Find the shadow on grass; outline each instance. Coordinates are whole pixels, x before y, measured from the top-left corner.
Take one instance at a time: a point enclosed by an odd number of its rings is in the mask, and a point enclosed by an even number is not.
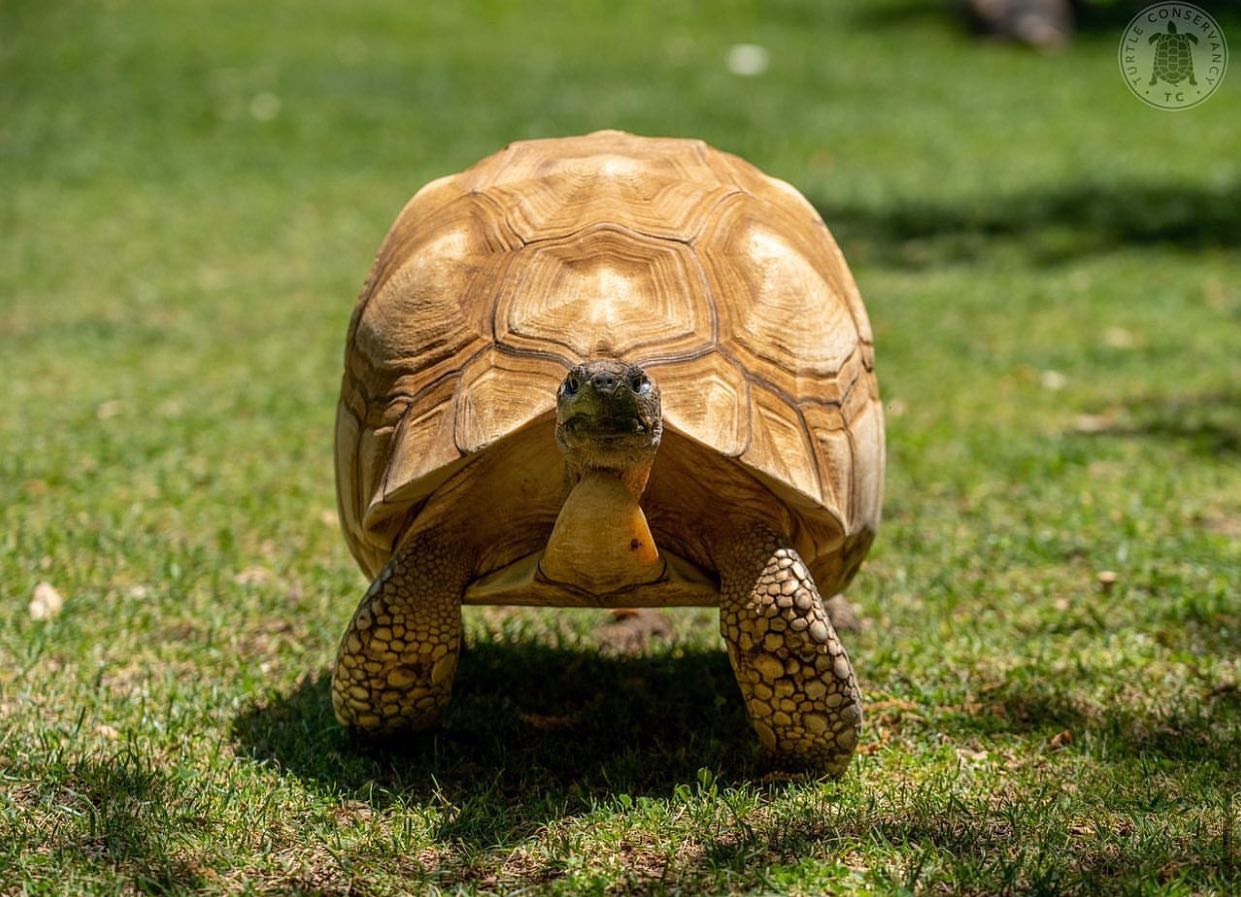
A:
[[[1098,705],[1079,699],[1053,683],[1022,683],[1009,686],[982,702],[978,712],[946,720],[945,727],[959,732],[1031,734],[1044,732],[1049,740],[1063,732],[1069,732],[1073,742],[1108,762],[1128,758],[1162,759],[1186,763],[1214,763],[1228,772],[1241,770],[1241,690],[1226,688],[1205,692],[1192,688],[1183,694],[1172,695],[1160,706],[1135,707],[1119,701]]]
[[[452,702],[442,730],[379,746],[349,738],[331,716],[328,672],[307,677],[294,689],[244,709],[234,721],[233,735],[243,754],[275,766],[321,793],[363,800],[376,807],[412,801],[453,806],[436,836],[484,846],[511,844],[545,824],[588,809],[596,802],[623,795],[671,798],[679,786],[694,784],[705,766],[722,786],[759,778],[756,747],[724,652],[699,651],[620,659],[532,642],[483,641],[463,654]],[[1107,760],[1148,757],[1194,762],[1216,761],[1229,770],[1241,764],[1237,735],[1241,721],[1241,697],[1224,693],[1154,711],[1122,705],[1089,707],[1068,693],[1033,681],[1007,685],[974,714],[946,714],[931,725],[953,741],[979,734],[1071,731],[1078,743],[1098,745]]]
[[[1241,456],[1241,386],[1187,394],[1155,395],[1131,398],[1119,408],[1105,409],[1104,420],[1113,419],[1111,423],[1091,429],[1087,436],[1113,436],[1152,439],[1179,444],[1202,456],[1234,459]]]
[[[1109,784],[1081,783],[1096,794],[1086,805],[1064,810],[1066,782],[1054,774],[1027,779],[1018,793],[1009,788],[961,790],[959,772],[943,770],[911,788],[893,789],[850,804],[813,792],[786,817],[740,836],[731,832],[707,846],[705,868],[729,868],[738,880],[766,893],[771,881],[759,872],[776,864],[799,865],[806,856],[822,855],[825,844],[856,842],[900,847],[904,861],[894,866],[868,868],[882,893],[1085,895],[1234,892],[1229,886],[1240,870],[1231,844],[1231,805],[1224,799],[1195,807],[1208,820],[1197,838],[1180,837],[1162,822],[1139,834],[1116,820],[1118,804],[1131,812],[1135,804],[1155,818],[1184,804],[1178,784],[1161,779],[1155,770],[1138,765],[1116,772]],[[1169,887],[1164,891],[1150,888],[1155,881]],[[688,886],[682,893],[706,892]]]
[[[306,678],[292,691],[246,709],[234,720],[234,737],[244,753],[277,766],[322,793],[345,793],[377,805],[406,800],[444,800],[460,808],[439,834],[481,844],[507,843],[530,832],[532,827],[589,807],[593,801],[623,794],[669,796],[678,785],[695,782],[700,768],[711,768],[721,781],[739,781],[758,775],[756,739],[748,723],[726,655],[721,651],[690,651],[633,658],[614,658],[531,642],[482,641],[463,652],[449,709],[439,732],[411,736],[403,743],[377,746],[347,737],[331,715],[328,671]]]
[[[870,792],[853,776],[836,788],[788,787],[763,802],[761,812],[737,817],[722,793],[696,791],[700,767],[712,768],[720,788],[755,780],[755,745],[724,653],[709,651],[615,659],[591,652],[518,640],[479,642],[462,656],[454,701],[441,732],[382,749],[351,741],[331,718],[327,672],[306,678],[292,690],[244,709],[234,720],[233,737],[243,754],[272,765],[324,795],[364,801],[373,807],[428,805],[442,810],[436,841],[456,846],[435,873],[441,887],[468,882],[499,866],[509,849],[552,825],[619,795],[645,795],[685,809],[676,823],[691,844],[683,854],[637,844],[620,860],[631,876],[613,887],[617,893],[705,893],[719,890],[724,879],[739,887],[768,888],[770,870],[816,858],[834,864],[841,844],[898,844],[911,862],[889,885],[913,892],[923,879],[944,881],[970,893],[1120,893],[1170,869],[1189,882],[1212,887],[1232,874],[1222,864],[1232,855],[1227,837],[1191,844],[1162,828],[1140,839],[1111,831],[1102,840],[1078,837],[1083,807],[1061,808],[1064,766],[1036,766],[1003,794],[962,787],[962,770],[944,767],[913,783],[898,774],[891,786]],[[1146,712],[1126,705],[1086,706],[1069,689],[1043,682],[1034,674],[998,688],[976,712],[940,714],[928,725],[953,744],[983,734],[1073,731],[1072,751],[1090,751],[1109,772],[1080,787],[1098,791],[1098,800],[1141,801],[1146,813],[1181,805],[1183,794],[1215,776],[1236,777],[1240,762],[1236,734],[1241,715],[1241,693],[1223,692],[1164,711]],[[559,846],[508,883],[530,885],[560,876],[572,848]],[[1211,805],[1209,823],[1229,811]]]
[[[941,263],[968,260],[1005,246],[1039,261],[1053,263],[1130,246],[1161,246],[1195,250],[1211,248],[1232,249],[1241,246],[1241,183],[1232,182],[1213,189],[1195,185],[1139,183],[1081,183],[954,203],[906,202],[883,209],[821,200],[814,205],[852,258],[901,267],[919,268]]]

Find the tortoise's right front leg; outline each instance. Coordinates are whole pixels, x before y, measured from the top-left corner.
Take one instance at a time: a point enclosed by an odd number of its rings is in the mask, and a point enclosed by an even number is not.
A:
[[[379,574],[360,603],[340,644],[332,679],[332,702],[336,717],[345,727],[369,733],[423,730],[435,726],[449,700],[461,642],[461,600],[472,570],[468,559],[441,540],[423,537],[402,548]]]

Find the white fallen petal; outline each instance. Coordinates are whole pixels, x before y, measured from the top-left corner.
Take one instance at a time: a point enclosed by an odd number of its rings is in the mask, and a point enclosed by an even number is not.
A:
[[[280,113],[281,101],[280,97],[270,92],[262,92],[255,95],[250,102],[249,110],[252,117],[258,121],[263,122],[271,121]]]
[[[1129,349],[1134,347],[1137,341],[1133,333],[1125,328],[1119,327],[1109,327],[1103,332],[1104,343],[1111,348],[1124,349]]]
[[[761,75],[767,70],[769,61],[769,53],[765,47],[754,44],[736,44],[729,48],[726,61],[727,68],[733,74],[745,77],[751,77]]]
[[[61,594],[50,584],[46,582],[40,582],[35,587],[33,597],[29,605],[29,613],[32,619],[40,621],[49,620],[59,615],[63,607],[64,600]]]
[[[1061,372],[1054,370],[1043,370],[1040,375],[1040,381],[1042,386],[1049,391],[1059,391],[1065,388],[1068,382],[1068,378]]]

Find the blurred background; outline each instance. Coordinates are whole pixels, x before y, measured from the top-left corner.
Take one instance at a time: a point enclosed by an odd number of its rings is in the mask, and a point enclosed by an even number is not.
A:
[[[471,753],[422,756],[399,768],[353,755],[331,723],[322,676],[363,583],[336,528],[331,432],[346,324],[372,255],[396,213],[418,187],[519,139],[619,128],[642,134],[701,137],[794,184],[819,208],[853,268],[874,324],[889,438],[888,502],[878,544],[851,594],[865,622],[849,643],[874,709],[855,800],[878,793],[893,844],[916,836],[891,782],[960,761],[938,733],[974,757],[1040,751],[1057,732],[1075,731],[1075,760],[1100,771],[1095,783],[1038,818],[1064,836],[1037,861],[1092,874],[1171,867],[1197,884],[1226,881],[1187,833],[1154,828],[1094,865],[1064,834],[1122,790],[1151,787],[1132,764],[1149,755],[1167,762],[1169,806],[1219,806],[1237,785],[1241,530],[1241,79],[1235,70],[1206,102],[1182,113],[1153,110],[1130,93],[1116,63],[1120,36],[1139,3],[1076,3],[1072,27],[1040,38],[936,0],[832,2],[487,3],[4,0],[0,8],[0,753],[14,780],[117,788],[114,768],[82,766],[120,739],[172,799],[192,799],[214,837],[239,818],[251,829],[329,825],[324,808],[437,775],[448,796],[416,793],[426,806],[502,806],[446,881],[590,799],[571,780],[664,796],[701,766],[748,771],[751,747],[708,612],[678,614],[638,668],[571,660],[601,620],[567,613],[470,611],[466,623],[476,659],[463,667],[451,732]],[[28,876],[48,868],[21,852],[77,815],[39,817],[14,798],[6,806],[27,829],[4,849]],[[991,785],[981,779],[955,804],[928,804],[967,827],[988,818]],[[470,771],[510,764],[526,769],[517,795],[479,790]],[[236,814],[210,781],[279,794]],[[463,836],[430,823],[404,831],[402,851]],[[1241,12],[1235,4],[1209,4],[1225,33],[1241,46]],[[112,854],[120,870],[151,861],[137,835]],[[216,870],[247,861],[241,839],[230,859],[204,845],[196,861]],[[95,882],[89,856],[68,849],[71,869]],[[634,675],[655,683],[639,696],[616,697]],[[962,847],[939,872],[983,861]],[[32,596],[43,582],[59,596],[36,613]]]

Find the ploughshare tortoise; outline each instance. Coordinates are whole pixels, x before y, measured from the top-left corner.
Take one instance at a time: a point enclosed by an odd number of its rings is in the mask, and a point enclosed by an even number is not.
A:
[[[824,222],[795,188],[697,140],[644,138],[609,130],[579,137],[517,142],[465,171],[427,184],[404,207],[380,249],[351,319],[336,429],[336,467],[340,515],[350,548],[372,583],[343,636],[333,674],[332,701],[341,724],[368,734],[433,727],[449,699],[461,641],[463,603],[606,607],[717,605],[730,659],[764,753],[779,765],[843,772],[861,731],[861,703],[854,672],[820,598],[844,587],[859,569],[879,523],[884,451],[882,412],[873,369],[872,333],[855,283]]]

